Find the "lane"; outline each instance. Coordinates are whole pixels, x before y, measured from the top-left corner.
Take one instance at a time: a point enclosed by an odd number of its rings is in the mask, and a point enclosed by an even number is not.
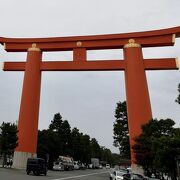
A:
[[[75,179],[81,179],[85,177],[86,177],[86,180],[88,176],[95,176],[96,178],[97,175],[106,174],[107,176],[108,172],[109,171],[104,171],[106,172],[100,172],[88,174],[75,176],[65,177],[64,178],[52,179],[53,180],[62,180]],[[94,179],[94,178],[93,177],[93,179]]]
[[[47,176],[42,175],[38,176],[34,176],[33,174],[27,175],[25,170],[21,170],[9,168],[0,168],[0,180],[22,180],[26,179],[27,180],[109,180],[109,173],[106,169],[98,170],[89,170],[91,169],[83,170],[65,171],[48,171]]]

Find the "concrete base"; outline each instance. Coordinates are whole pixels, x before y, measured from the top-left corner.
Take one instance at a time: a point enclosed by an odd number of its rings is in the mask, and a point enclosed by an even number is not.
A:
[[[144,171],[142,167],[143,166],[140,166],[136,164],[131,164],[131,169],[133,173],[137,173],[138,174],[144,175]]]
[[[14,153],[13,162],[13,166],[11,167],[18,169],[26,169],[27,159],[29,158],[33,158],[37,157],[37,154],[30,153],[26,152],[22,152],[16,151]]]

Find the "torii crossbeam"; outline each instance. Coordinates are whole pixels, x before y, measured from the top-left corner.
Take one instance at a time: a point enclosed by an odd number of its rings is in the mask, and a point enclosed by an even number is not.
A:
[[[150,47],[173,46],[176,38],[180,37],[180,27],[152,31],[129,33],[122,34],[106,35],[85,36],[46,38],[0,38],[0,43],[4,45],[5,50],[8,52],[27,52],[27,62],[4,62],[3,71],[25,71],[22,96],[19,117],[18,126],[19,134],[18,132],[19,143],[14,155],[14,167],[20,168],[25,167],[27,158],[36,156],[38,123],[40,96],[41,76],[41,71],[124,71],[125,73],[126,94],[128,113],[128,119],[131,148],[134,143],[134,138],[141,133],[141,125],[147,123],[152,117],[151,107],[145,71],[148,70],[173,70],[178,69],[178,62],[176,58],[148,59],[143,59],[143,55],[142,48]],[[87,61],[86,52],[88,50],[98,50],[101,49],[123,49],[124,53],[124,60]],[[42,61],[42,51],[73,51],[73,61]],[[132,149],[131,152],[131,157],[132,165],[136,163]]]

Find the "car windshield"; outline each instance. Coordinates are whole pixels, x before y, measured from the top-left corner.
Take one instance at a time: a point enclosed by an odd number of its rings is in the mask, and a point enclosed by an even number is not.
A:
[[[39,162],[35,160],[30,160],[32,161],[28,161],[28,164],[37,164]]]
[[[115,175],[119,176],[123,176],[125,173],[126,172],[119,171],[115,173],[117,174]]]
[[[128,170],[124,169],[119,169],[119,172],[121,172],[125,174],[128,173]]]

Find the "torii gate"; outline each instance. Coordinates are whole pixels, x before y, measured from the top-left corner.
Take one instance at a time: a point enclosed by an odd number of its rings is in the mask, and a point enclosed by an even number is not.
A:
[[[173,58],[153,59],[143,59],[143,55],[142,48],[148,47],[173,46],[176,38],[180,37],[180,27],[152,31],[109,35],[82,36],[70,37],[42,38],[6,38],[0,37],[0,43],[4,45],[5,50],[8,52],[27,52],[27,62],[4,62],[3,71],[25,71],[24,78],[22,96],[19,117],[18,126],[19,134],[18,132],[19,143],[14,154],[14,167],[21,168],[25,167],[27,158],[36,156],[37,141],[38,123],[40,96],[41,78],[41,71],[124,71],[125,73],[126,94],[128,113],[128,118],[130,138],[130,142],[131,148],[134,143],[134,138],[141,133],[141,125],[147,123],[152,117],[151,107],[145,71],[148,70],[171,70],[178,69],[177,59]],[[124,53],[124,60],[87,61],[86,54],[86,50],[98,50],[100,49],[123,49]],[[58,61],[42,61],[42,51],[73,51],[73,61],[64,62]],[[131,161],[134,166],[136,162],[132,149],[131,152]]]

